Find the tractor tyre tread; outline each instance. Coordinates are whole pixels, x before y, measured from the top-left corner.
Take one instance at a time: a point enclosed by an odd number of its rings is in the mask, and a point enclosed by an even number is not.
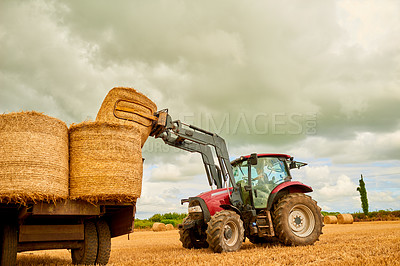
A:
[[[181,228],[179,229],[180,239],[181,242],[183,247],[187,249],[195,249],[208,248],[208,243],[207,243],[205,238],[203,239],[197,239],[199,238],[195,236],[194,230],[198,230],[196,229],[191,229],[193,228],[185,229],[183,227],[184,225],[187,221],[192,220],[188,217],[185,217],[182,223],[182,228]]]
[[[244,230],[243,223],[240,217],[236,212],[227,210],[222,210],[214,215],[208,223],[208,226],[206,231],[207,237],[207,242],[212,250],[217,253],[226,252],[230,252],[239,250],[242,244],[244,237]],[[230,248],[223,244],[223,240],[224,228],[225,222],[230,219],[234,220],[238,226],[239,234],[238,239],[234,248]]]
[[[323,223],[321,212],[321,208],[318,206],[316,201],[309,196],[302,193],[292,193],[280,198],[274,206],[273,217],[273,221],[275,233],[280,242],[288,246],[294,246],[309,245],[319,240],[319,237],[322,231]],[[298,237],[291,233],[289,228],[287,216],[290,210],[290,206],[294,204],[299,201],[302,201],[309,205],[310,210],[313,212],[315,219],[315,227],[312,233],[307,237],[303,239]]]
[[[195,247],[194,246],[191,239],[189,231],[182,228],[182,229],[179,230],[180,237],[180,241],[181,241],[183,247],[187,249],[191,249]]]

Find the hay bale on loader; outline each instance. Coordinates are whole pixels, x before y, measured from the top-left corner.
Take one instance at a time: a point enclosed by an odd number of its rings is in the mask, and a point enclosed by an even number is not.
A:
[[[156,119],[153,115],[157,110],[157,105],[144,95],[132,88],[116,87],[109,91],[109,92],[105,98],[97,114],[96,121],[114,123],[134,126],[140,131],[141,137],[141,146],[142,148],[151,131],[152,121]]]
[[[0,202],[12,202],[25,204],[28,201],[52,201],[68,197],[68,129],[65,123],[55,118],[33,111],[31,112],[23,112],[4,114],[0,115]]]
[[[141,139],[139,130],[135,127],[131,125],[123,125],[101,122],[85,122],[80,124],[72,125],[69,130],[70,150],[70,197],[73,199],[81,199],[93,202],[100,200],[110,200],[124,202],[133,202],[140,196],[141,192],[143,167],[141,149]]]
[[[338,220],[336,216],[325,216],[324,219],[324,224],[337,224],[337,223]]]
[[[337,216],[338,224],[353,224],[353,222],[354,220],[352,215],[350,214],[338,214]]]
[[[167,230],[166,224],[157,222],[153,224],[152,229],[154,232],[165,231]]]

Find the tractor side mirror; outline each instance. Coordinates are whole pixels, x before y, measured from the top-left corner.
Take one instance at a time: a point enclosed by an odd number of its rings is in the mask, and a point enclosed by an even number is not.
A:
[[[254,154],[251,154],[249,160],[248,160],[250,165],[257,165],[258,161],[258,158],[256,153],[252,153]]]

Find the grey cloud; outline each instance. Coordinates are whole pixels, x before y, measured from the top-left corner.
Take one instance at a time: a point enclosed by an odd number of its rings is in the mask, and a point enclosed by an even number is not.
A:
[[[398,83],[394,72],[399,63],[393,58],[394,48],[389,46],[378,53],[368,54],[357,48],[344,46],[346,38],[345,31],[337,22],[338,18],[333,11],[337,7],[335,1],[313,1],[306,9],[301,2],[262,2],[249,4],[243,1],[234,1],[224,8],[213,1],[197,4],[178,1],[146,3],[127,1],[119,5],[110,5],[107,1],[85,2],[77,1],[53,3],[41,1],[31,3],[4,4],[8,15],[4,19],[4,31],[3,39],[8,41],[3,53],[2,71],[5,83],[12,83],[11,77],[15,77],[15,86],[25,87],[43,98],[48,96],[54,103],[49,114],[62,114],[67,121],[81,120],[86,116],[94,117],[107,90],[121,83],[133,86],[148,93],[160,106],[169,108],[174,115],[182,112],[209,113],[221,121],[227,113],[235,120],[244,114],[251,121],[256,113],[264,113],[270,116],[282,113],[304,115],[308,113],[318,113],[318,134],[330,137],[352,138],[354,130],[384,131],[396,128],[399,97],[393,94]],[[264,141],[274,145],[293,143],[306,138],[306,134],[290,134],[282,136],[270,132],[256,135],[241,124],[236,131],[220,131],[233,143],[244,139],[249,144]],[[259,120],[257,128],[265,126],[266,122]],[[33,105],[18,103],[23,107]],[[11,56],[17,49],[18,56]],[[380,95],[376,91],[388,92]],[[37,99],[41,103],[47,99]]]

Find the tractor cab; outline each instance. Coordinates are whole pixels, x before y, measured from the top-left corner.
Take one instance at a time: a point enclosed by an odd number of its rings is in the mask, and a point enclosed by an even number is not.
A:
[[[232,162],[234,180],[239,189],[244,204],[248,204],[252,206],[256,209],[263,209],[267,208],[269,197],[274,189],[282,183],[291,181],[290,169],[300,167],[307,164],[293,161],[293,157],[285,154],[252,154],[254,155],[243,156],[233,161]]]

